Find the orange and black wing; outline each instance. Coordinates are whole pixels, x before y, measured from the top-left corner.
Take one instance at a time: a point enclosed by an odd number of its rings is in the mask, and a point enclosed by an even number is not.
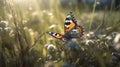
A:
[[[65,34],[69,35],[71,38],[77,38],[82,36],[84,31],[83,27],[80,25],[78,23],[73,14],[70,12],[67,16],[65,22],[64,27],[65,25]]]
[[[78,36],[81,37],[83,35],[84,31],[83,27],[79,25],[80,26],[76,26],[76,28],[78,31]]]
[[[79,38],[83,35],[84,31],[83,27],[79,25],[80,26],[77,26],[74,28],[67,34],[65,34],[71,38]]]
[[[62,39],[63,37],[63,35],[58,33],[50,32],[45,32],[48,34],[53,37],[58,39]]]
[[[71,40],[71,38],[65,35],[63,35],[58,33],[50,32],[46,32],[46,33],[55,38],[63,41],[66,42]]]
[[[75,21],[74,23],[74,18],[71,12],[70,14],[68,14],[65,20],[64,26],[65,30],[65,34],[70,32],[76,25]]]

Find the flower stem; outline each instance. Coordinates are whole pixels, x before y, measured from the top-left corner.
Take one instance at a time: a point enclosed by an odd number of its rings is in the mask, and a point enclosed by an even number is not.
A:
[[[89,33],[92,25],[92,24],[94,16],[94,14],[96,6],[96,0],[94,2],[92,13],[92,15],[90,21],[89,31]]]

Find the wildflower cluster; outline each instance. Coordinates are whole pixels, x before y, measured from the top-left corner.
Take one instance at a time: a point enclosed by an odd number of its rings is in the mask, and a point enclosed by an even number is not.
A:
[[[104,35],[106,34],[100,35],[102,34],[96,35],[96,33],[92,32],[91,32],[87,34],[83,34],[85,35],[80,39],[73,39],[70,41],[69,41],[63,45],[59,44],[62,46],[62,50],[63,51],[59,52],[59,55],[61,55],[61,57],[59,56],[60,59],[64,61],[63,66],[64,67],[77,67],[81,66],[86,67],[105,67],[103,66],[108,67],[113,67],[113,66],[115,67],[120,66],[120,60],[119,62],[120,55],[119,50],[120,52],[119,48],[120,50],[119,44],[120,46],[120,33],[112,32],[114,33],[112,33],[108,36]],[[58,51],[54,52],[54,54],[58,53],[57,52]],[[58,49],[60,49],[61,48],[59,45]],[[51,46],[50,44],[49,46]],[[51,50],[50,48],[49,50]]]
[[[11,27],[10,28],[8,21],[0,21],[0,34],[5,34],[5,33],[9,35],[10,36],[14,35],[13,34],[12,35],[13,31]]]

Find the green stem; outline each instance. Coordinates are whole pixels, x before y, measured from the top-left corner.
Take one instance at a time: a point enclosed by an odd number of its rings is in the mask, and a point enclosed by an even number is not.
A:
[[[96,0],[95,1],[93,7],[92,15],[90,21],[89,31],[89,33],[92,25],[92,24],[94,16],[94,14],[96,6]]]

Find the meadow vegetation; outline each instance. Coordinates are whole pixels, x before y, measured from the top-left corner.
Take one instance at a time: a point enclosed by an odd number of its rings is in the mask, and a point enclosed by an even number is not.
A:
[[[120,67],[120,9],[118,5],[116,8],[114,0],[111,1],[113,2],[109,5],[105,5],[101,8],[99,1],[97,0],[92,4],[82,3],[77,3],[77,0],[72,2],[73,1],[63,3],[59,0],[0,0],[0,67]],[[80,24],[82,24],[85,30],[84,34],[81,38],[77,39],[73,39],[73,41],[66,43],[63,42],[51,37],[44,33],[48,31],[56,32],[64,34],[64,24],[67,14],[72,11],[75,17]]]

